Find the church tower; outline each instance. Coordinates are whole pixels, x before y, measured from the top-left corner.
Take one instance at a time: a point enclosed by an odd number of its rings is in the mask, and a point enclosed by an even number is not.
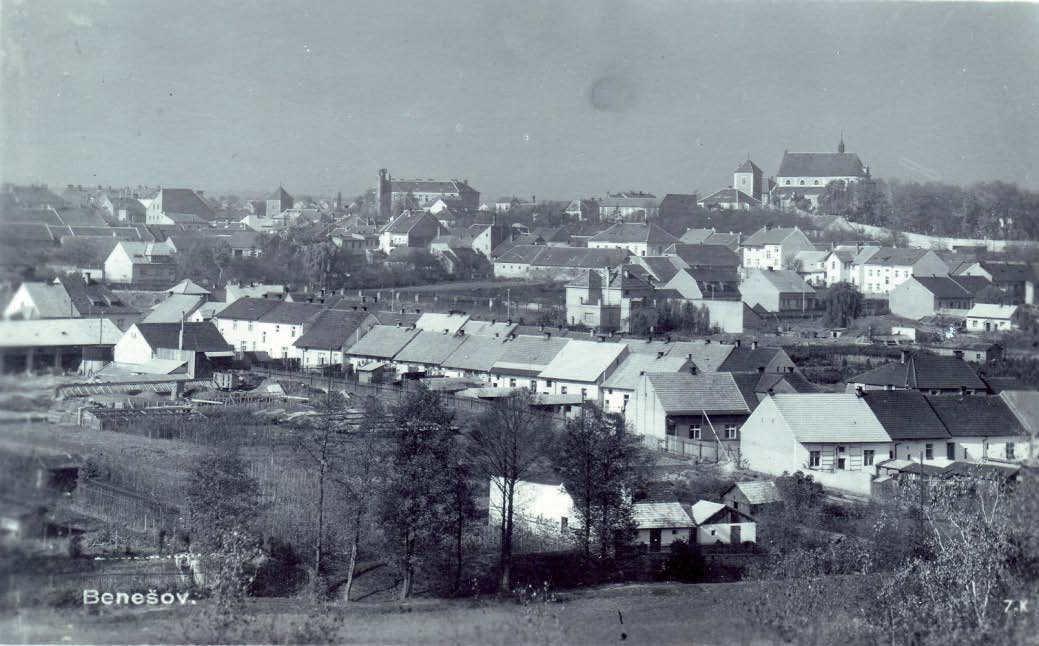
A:
[[[383,168],[378,171],[377,202],[379,220],[384,222],[390,219],[392,204],[392,195],[391,178],[387,169]]]

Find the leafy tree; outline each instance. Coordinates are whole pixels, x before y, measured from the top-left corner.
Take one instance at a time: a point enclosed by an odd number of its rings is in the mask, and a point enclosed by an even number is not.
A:
[[[441,537],[450,524],[451,475],[443,466],[452,462],[458,450],[455,430],[450,426],[451,416],[440,404],[439,397],[425,389],[411,392],[394,412],[387,472],[382,488],[379,515],[391,556],[401,573],[400,599],[407,599],[412,593],[415,573],[422,554],[437,547]]]
[[[480,473],[492,479],[498,493],[501,506],[500,553],[500,589],[505,592],[510,588],[514,514],[514,503],[517,483],[532,472],[545,454],[551,438],[551,429],[544,417],[531,407],[531,394],[524,390],[498,400],[474,422],[470,432],[473,459]]]
[[[593,547],[597,547],[600,556],[606,557],[617,536],[630,533],[632,525],[631,508],[632,494],[637,490],[645,460],[645,454],[636,437],[626,432],[623,421],[619,416],[606,413],[596,406],[587,404],[578,417],[567,421],[565,429],[553,454],[553,466],[562,477],[565,487],[573,498],[580,523],[580,543],[585,556],[590,555]]]
[[[245,593],[255,573],[254,563],[261,557],[260,542],[254,523],[261,509],[259,484],[248,473],[246,464],[233,446],[222,446],[200,459],[192,471],[186,495],[187,503],[187,520],[193,547],[206,554],[203,564],[217,594],[233,598]]]
[[[811,475],[807,475],[800,470],[791,475],[785,474],[776,478],[775,483],[780,498],[787,509],[799,512],[816,509],[821,505],[824,498],[823,487]]]
[[[828,290],[823,299],[825,305],[824,324],[837,327],[847,327],[850,323],[861,315],[863,307],[863,296],[855,286],[846,282],[841,282],[834,285]]]

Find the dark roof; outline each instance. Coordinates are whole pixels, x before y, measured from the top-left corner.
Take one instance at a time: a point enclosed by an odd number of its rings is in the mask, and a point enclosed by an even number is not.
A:
[[[258,320],[267,323],[294,325],[301,325],[315,319],[324,309],[322,305],[314,303],[277,301],[275,306],[261,315]]]
[[[672,261],[670,257],[664,256],[648,256],[640,258],[640,261],[648,270],[657,281],[661,283],[666,283],[678,273],[678,269]],[[633,267],[638,265],[630,265]]]
[[[853,153],[833,153],[829,152],[815,153],[786,152],[781,162],[777,177],[866,177],[866,171],[857,154]]]
[[[734,172],[739,173],[753,172],[760,173],[763,171],[749,159],[748,159],[742,163],[738,166]]]
[[[767,367],[772,360],[779,354],[785,352],[780,348],[771,348],[767,347],[751,348],[743,346],[733,348],[726,358],[718,368],[718,372],[757,372],[759,367]]]
[[[181,347],[185,350],[189,350],[197,352],[226,351],[231,347],[211,322],[189,322],[187,323],[137,323],[136,327],[152,348],[176,349]],[[180,333],[183,325],[183,346],[180,346]]]
[[[659,210],[659,214],[661,218],[685,215],[693,213],[697,206],[697,194],[667,194],[660,203]]]
[[[864,260],[863,264],[871,265],[892,266],[912,266],[930,251],[926,249],[912,248],[880,248]]]
[[[79,274],[67,274],[59,279],[77,310],[82,316],[115,315],[130,315],[141,313],[136,309],[131,307],[104,285],[92,282],[88,283]]]
[[[424,223],[427,228],[431,228],[433,232],[437,232],[442,228],[436,218],[427,212],[421,211],[415,213],[403,214],[396,219],[387,224],[382,231],[392,233],[401,234],[408,233],[417,226]]]
[[[622,222],[616,224],[601,232],[590,237],[588,242],[627,243],[668,244],[677,242],[677,238],[659,226],[653,223]]]
[[[369,312],[346,310],[326,310],[308,327],[303,335],[295,341],[294,346],[302,348],[335,349],[340,349],[358,340],[358,333],[363,323],[370,316]]]
[[[447,181],[425,180],[391,180],[391,192],[397,193],[401,192],[405,193],[409,192],[418,193],[452,193],[477,192],[464,181],[455,180]]]
[[[981,291],[992,284],[988,279],[982,276],[953,276],[952,280],[956,281],[960,286],[973,295],[977,295]]]
[[[945,438],[949,436],[948,431],[923,394],[915,391],[864,391],[863,398],[893,440]]]
[[[708,207],[724,203],[744,203],[755,206],[760,204],[759,200],[739,190],[730,188],[726,188],[715,192],[703,198],[700,202],[703,206]]]
[[[1035,275],[1032,269],[1028,266],[1023,264],[999,262],[983,261],[979,265],[993,276],[993,280],[999,282],[1011,282],[1030,281],[1035,280]]]
[[[769,244],[773,245],[782,243],[789,237],[799,231],[798,227],[788,228],[773,228],[763,227],[742,241],[742,246],[763,246]]]
[[[697,244],[675,243],[664,252],[669,255],[676,255],[684,261],[691,267],[737,267],[741,264],[739,256],[727,246],[708,244]]]
[[[962,286],[959,282],[949,277],[943,276],[927,277],[922,276],[913,278],[937,298],[960,298],[971,297],[973,294]]]
[[[161,189],[160,195],[163,214],[188,214],[197,216],[205,221],[213,218],[213,212],[211,208],[194,190],[174,188],[175,189]]]
[[[281,302],[279,300],[256,298],[239,298],[223,309],[217,314],[217,318],[223,319],[246,320],[258,320],[265,314],[271,310]]]
[[[983,395],[953,396],[943,395],[925,397],[950,434],[955,437],[1000,436],[1018,436],[1027,435],[1026,431],[1001,397]]]
[[[646,373],[646,377],[652,385],[657,398],[665,412],[669,414],[696,414],[703,411],[716,412],[749,413],[750,407],[732,375],[725,373],[700,373],[695,375],[684,372]]]
[[[986,390],[986,385],[967,363],[954,357],[916,355],[910,357],[908,362],[903,364],[899,361],[887,363],[872,370],[855,376],[849,382],[869,385],[888,386],[921,390],[938,389],[951,389],[963,387],[971,389]]]

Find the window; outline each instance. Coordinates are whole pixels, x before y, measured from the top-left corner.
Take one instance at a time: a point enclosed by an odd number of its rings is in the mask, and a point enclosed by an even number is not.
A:
[[[846,458],[844,457],[838,457],[837,462],[837,469],[841,470],[845,470],[846,468]]]
[[[510,378],[509,381],[509,387],[516,387],[516,379],[514,378]]]
[[[623,405],[626,409],[626,407],[629,401],[629,394],[624,394],[623,397]]]
[[[536,379],[531,379],[529,382],[529,388],[532,392],[536,391],[537,386],[537,382]]]
[[[733,500],[732,503],[733,509],[739,510],[739,502],[735,500]]]
[[[809,468],[816,468],[820,466],[821,462],[821,452],[817,450],[809,452]]]
[[[1006,459],[1010,460],[1015,458],[1015,446],[1013,442],[1008,442],[1005,446],[1005,455]]]
[[[925,460],[933,460],[933,444],[929,443],[925,445]]]
[[[701,439],[701,424],[692,424],[690,427],[690,439]]]
[[[875,450],[863,450],[863,464],[866,466],[872,466],[874,463]]]
[[[560,394],[567,394],[567,386],[561,386],[560,389]]]
[[[725,424],[725,438],[728,440],[736,439],[737,433],[737,424]]]
[[[581,388],[581,395],[582,399],[586,398],[587,396],[587,389],[585,388]]]

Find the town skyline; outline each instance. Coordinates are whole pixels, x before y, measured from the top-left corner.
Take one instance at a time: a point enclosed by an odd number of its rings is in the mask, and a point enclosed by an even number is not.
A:
[[[1029,108],[1039,103],[1039,44],[1028,35],[1039,13],[1037,6],[890,4],[636,6],[631,3],[539,5],[528,16],[504,4],[459,6],[451,31],[427,29],[438,9],[405,3],[362,10],[313,4],[283,8],[229,5],[189,8],[158,3],[78,2],[3,4],[4,79],[2,180],[91,185],[160,184],[226,192],[264,191],[279,184],[303,194],[359,193],[374,184],[373,168],[385,167],[400,178],[467,179],[489,198],[500,195],[554,199],[632,189],[654,192],[708,192],[727,184],[733,168],[748,156],[771,176],[784,151],[833,151],[841,134],[876,177],[961,184],[998,180],[1039,187],[1034,155],[1039,139]],[[741,22],[741,30],[716,30],[713,26]]]

